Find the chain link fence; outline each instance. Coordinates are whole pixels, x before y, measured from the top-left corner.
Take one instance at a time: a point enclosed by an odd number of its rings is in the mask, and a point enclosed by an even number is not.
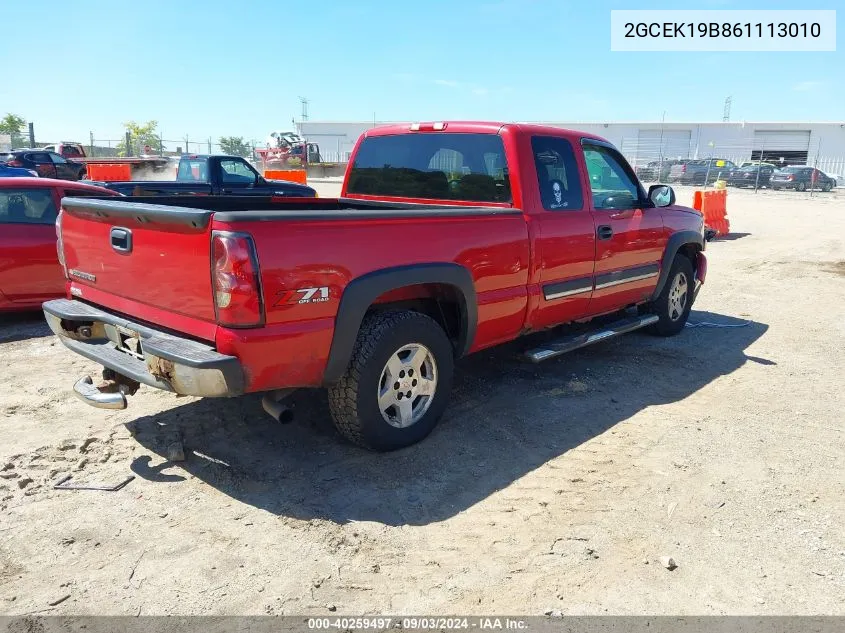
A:
[[[837,186],[845,188],[845,155],[826,153],[824,139],[795,132],[772,131],[756,133],[752,139],[748,137],[730,140],[708,141],[701,134],[697,137],[690,130],[666,129],[640,129],[635,137],[616,138],[617,146],[644,182],[687,182],[709,186],[717,179],[726,177],[732,167],[750,163],[769,163],[775,169],[793,166],[811,166],[836,179]],[[172,157],[187,153],[208,154],[233,153],[232,148],[221,145],[219,139],[185,136],[166,139],[164,135],[137,139],[128,134],[112,135],[102,139],[93,131],[86,142],[77,140],[90,158],[151,155]],[[309,162],[334,165],[348,162],[349,153],[336,138],[315,138],[329,135],[316,134],[313,138],[304,133],[304,142],[318,146],[318,154],[309,153]],[[260,168],[266,144],[255,139],[243,139],[243,143],[236,152]],[[35,141],[35,125],[29,124],[30,136],[23,132],[14,136],[12,144],[16,142],[35,147],[58,146],[59,142]],[[688,173],[700,174],[702,161],[708,167],[701,183],[689,178]],[[831,150],[837,145],[828,143]]]

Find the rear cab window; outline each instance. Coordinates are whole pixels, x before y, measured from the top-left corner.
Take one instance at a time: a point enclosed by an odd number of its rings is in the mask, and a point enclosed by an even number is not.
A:
[[[353,194],[422,199],[465,201],[483,203],[508,203],[512,201],[508,168],[502,139],[498,134],[425,132],[419,133],[367,137],[362,140],[349,173],[347,193]]]
[[[57,211],[50,188],[39,188],[35,189],[0,189],[0,224],[42,224],[51,225],[56,223]]]
[[[568,211],[581,210],[583,206],[583,195],[579,172],[574,151],[570,142],[564,138],[547,136],[535,136],[531,139],[540,195],[544,208],[550,211]]]
[[[207,158],[182,158],[179,163],[176,181],[200,181],[204,182],[208,180],[208,162]]]

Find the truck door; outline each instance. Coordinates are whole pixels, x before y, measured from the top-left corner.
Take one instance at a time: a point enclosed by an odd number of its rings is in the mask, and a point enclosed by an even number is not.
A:
[[[595,285],[589,308],[591,314],[610,312],[647,299],[656,287],[662,255],[666,243],[661,210],[652,206],[630,166],[621,154],[609,144],[585,138],[582,143],[583,154],[589,179],[590,193],[588,200],[596,228]]]
[[[576,159],[575,150],[567,138],[552,136],[535,136],[530,140],[537,180],[525,186],[526,203],[530,205],[532,198],[537,212],[529,215],[529,225],[534,246],[535,274],[532,278],[539,282],[539,290],[531,300],[537,302],[534,309],[529,310],[529,326],[538,329],[571,321],[586,315],[592,292],[596,242],[594,222],[584,192],[583,181]]]
[[[258,174],[242,159],[224,159],[219,161],[219,174],[222,191],[225,194],[248,195],[256,194],[259,195],[267,195],[267,191],[256,191],[255,186],[258,181]]]

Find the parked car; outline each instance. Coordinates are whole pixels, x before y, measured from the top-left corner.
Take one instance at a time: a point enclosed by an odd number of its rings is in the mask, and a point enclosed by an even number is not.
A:
[[[733,162],[723,159],[711,158],[699,160],[691,160],[672,167],[669,176],[669,182],[675,182],[683,184],[711,184],[721,178],[725,180],[736,166]]]
[[[281,180],[268,180],[259,174],[252,165],[242,157],[222,155],[183,155],[178,162],[176,181],[117,181],[96,183],[125,195],[143,196],[200,195],[282,196],[307,197],[316,197],[316,190],[305,185]]]
[[[201,196],[145,206],[143,197],[98,200],[65,198],[59,220],[58,248],[69,277],[69,298],[47,302],[43,308],[51,329],[68,348],[106,367],[102,389],[83,376],[73,387],[79,399],[100,408],[122,408],[141,383],[180,394],[215,397],[264,392],[263,408],[279,420],[289,419],[282,398],[296,387],[328,387],[331,414],[340,433],[354,443],[377,450],[397,449],[423,439],[434,427],[448,405],[455,358],[558,325],[596,319],[526,353],[534,363],[646,326],[662,337],[681,333],[707,270],[702,213],[676,204],[672,187],[654,184],[646,193],[622,154],[601,137],[554,127],[519,124],[448,122],[388,126],[369,130],[358,140],[338,199]]]
[[[21,149],[11,151],[6,162],[7,166],[29,169],[37,172],[38,176],[45,178],[54,178],[66,180],[80,180],[84,178],[86,173],[85,165],[68,160],[56,153],[37,149]]]
[[[745,164],[731,171],[727,178],[727,185],[732,186],[741,187],[745,186],[756,187],[766,187],[770,186],[770,179],[775,170],[771,165],[765,164]]]
[[[652,161],[637,171],[638,178],[644,182],[667,182],[672,166],[686,164],[691,159],[666,159],[662,161]]]
[[[759,165],[768,166],[774,169],[778,169],[778,165],[768,162],[750,161],[746,161],[741,163],[737,167],[737,169],[742,169]]]
[[[38,173],[36,171],[24,168],[15,167],[11,167],[3,160],[3,156],[0,154],[0,178],[9,177],[38,177]]]
[[[65,196],[81,197],[94,196],[115,197],[117,193],[101,188],[77,182],[29,177],[0,178],[0,311],[6,311],[39,308],[43,301],[65,295],[65,275],[57,257],[55,224],[60,201]]]
[[[835,180],[831,178],[819,170],[812,167],[802,166],[791,166],[775,171],[771,177],[770,183],[772,188],[776,190],[783,188],[792,189],[799,191],[804,191],[810,189],[820,189],[826,192],[830,191],[835,185]]]
[[[838,187],[845,186],[845,176],[838,174],[829,173],[825,172],[825,175],[833,181],[833,187]]]

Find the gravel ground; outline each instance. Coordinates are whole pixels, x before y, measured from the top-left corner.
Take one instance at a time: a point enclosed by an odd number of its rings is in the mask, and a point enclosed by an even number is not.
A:
[[[7,614],[321,614],[325,613],[540,614],[554,608],[566,614],[845,614],[845,486],[843,417],[845,360],[845,194],[816,194],[730,191],[731,237],[708,245],[709,275],[690,320],[738,327],[693,327],[668,340],[636,333],[532,367],[518,353],[538,340],[520,341],[460,361],[452,404],[432,437],[409,449],[381,456],[346,445],[333,431],[322,392],[295,393],[296,421],[286,427],[272,422],[254,397],[225,401],[180,398],[143,388],[122,412],[94,411],[70,396],[72,381],[97,368],[57,343],[37,316],[2,317],[0,350],[6,366],[0,402],[0,612]],[[53,490],[52,484],[69,472],[75,482],[111,484],[133,474],[136,478],[118,492]],[[168,454],[181,441],[186,461],[168,461]],[[317,182],[322,196],[337,192],[338,182]],[[678,568],[665,569],[661,557],[672,557]],[[680,201],[691,199],[690,190],[679,190]]]

